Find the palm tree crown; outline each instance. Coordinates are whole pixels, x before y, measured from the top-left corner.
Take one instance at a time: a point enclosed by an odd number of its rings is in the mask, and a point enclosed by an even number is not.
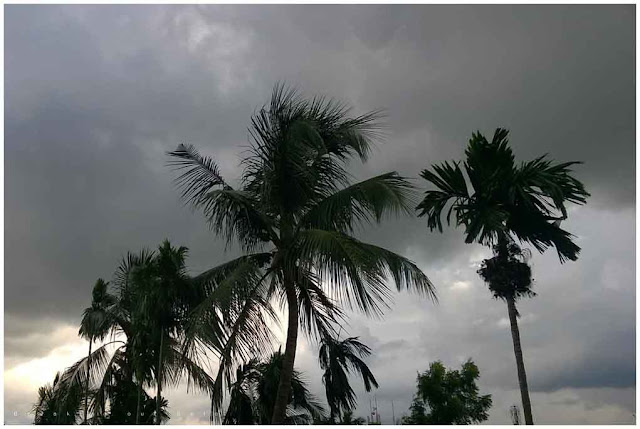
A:
[[[390,293],[386,280],[391,275],[398,289],[409,288],[434,297],[434,290],[430,281],[413,262],[383,248],[357,240],[351,234],[361,225],[378,221],[390,214],[412,212],[412,187],[409,182],[395,172],[386,173],[352,185],[345,165],[354,157],[366,161],[373,142],[380,134],[379,111],[351,118],[345,105],[320,97],[306,100],[279,84],[274,90],[270,103],[253,116],[250,129],[251,145],[242,162],[244,168],[239,189],[232,187],[221,175],[217,165],[212,159],[200,155],[194,147],[181,145],[169,155],[173,158],[171,164],[184,172],[177,178],[184,200],[203,211],[213,230],[230,242],[236,240],[248,254],[202,275],[197,281],[208,285],[209,295],[198,312],[202,317],[224,293],[230,296],[241,290],[247,292],[230,318],[233,322],[225,328],[227,340],[220,344],[220,335],[200,335],[201,340],[222,356],[217,391],[212,404],[215,409],[220,410],[223,378],[229,378],[232,364],[266,347],[264,312],[272,313],[268,303],[275,299],[288,309],[287,342],[283,356],[282,386],[278,391],[273,423],[283,423],[293,367],[299,322],[309,336],[330,336],[338,305],[356,308],[368,314],[379,314]],[[210,311],[212,318],[200,317],[201,327],[193,331],[208,332],[221,325]]]
[[[369,356],[371,352],[369,347],[359,341],[357,337],[347,338],[341,341],[330,337],[326,337],[321,340],[319,352],[320,367],[324,371],[322,379],[325,386],[325,390],[331,413],[330,417],[332,420],[353,409],[356,405],[356,396],[349,382],[349,373],[354,372],[361,376],[366,392],[371,391],[372,387],[378,388],[378,384],[373,374],[362,358]]]
[[[92,290],[92,297],[91,306],[86,308],[84,311],[78,334],[83,338],[90,340],[103,340],[109,331],[111,326],[110,324],[108,308],[115,303],[115,297],[108,292],[108,283],[102,279],[98,279],[95,284]]]
[[[566,202],[584,204],[589,195],[582,183],[572,176],[570,167],[580,162],[552,163],[545,155],[516,166],[514,154],[508,144],[508,131],[498,127],[491,142],[478,132],[474,133],[465,152],[467,158],[461,167],[459,162],[445,162],[422,171],[421,176],[435,186],[436,190],[428,190],[423,200],[418,206],[420,216],[426,216],[429,228],[442,230],[442,218],[447,207],[446,218],[448,224],[455,213],[457,226],[464,225],[467,243],[477,242],[487,245],[496,244],[502,234],[512,234],[520,240],[531,244],[540,252],[551,246],[555,247],[561,261],[576,260],[580,249],[572,240],[572,235],[559,227],[559,221],[567,218]],[[467,176],[471,186],[469,190],[463,170]]]

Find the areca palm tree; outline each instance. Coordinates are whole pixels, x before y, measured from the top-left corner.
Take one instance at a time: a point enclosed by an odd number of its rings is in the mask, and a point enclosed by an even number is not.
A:
[[[524,409],[528,411],[531,419],[531,408],[523,356],[517,319],[519,315],[515,302],[522,297],[532,297],[536,295],[531,289],[532,282],[531,269],[527,262],[531,252],[522,249],[515,243],[511,241],[501,240],[498,245],[494,246],[494,257],[483,261],[478,273],[486,283],[496,299],[502,299],[507,303],[514,350],[518,369],[519,382]]]
[[[160,424],[160,417],[161,397],[163,378],[170,375],[172,368],[168,368],[164,364],[167,357],[167,352],[171,353],[172,349],[168,344],[174,339],[181,339],[186,325],[186,317],[189,310],[191,283],[187,273],[185,261],[188,251],[186,247],[173,248],[167,239],[159,248],[150,266],[150,271],[144,273],[141,280],[141,284],[144,292],[140,304],[142,313],[147,319],[153,336],[158,339],[155,349],[157,357],[156,374],[157,393],[156,398],[156,424]]]
[[[577,259],[580,249],[573,241],[573,236],[560,227],[560,222],[567,218],[566,203],[584,204],[589,194],[580,181],[573,177],[571,167],[580,162],[553,163],[545,155],[516,165],[514,154],[508,144],[508,130],[498,128],[490,142],[478,132],[474,133],[465,152],[466,158],[464,162],[445,162],[422,171],[421,176],[437,189],[427,191],[418,208],[420,216],[426,216],[428,228],[443,231],[442,218],[446,216],[446,223],[451,225],[451,216],[455,216],[455,225],[464,227],[466,243],[476,242],[489,246],[498,245],[498,253],[516,239],[530,244],[540,252],[554,246],[561,262]],[[533,424],[522,353],[515,351],[526,424]],[[515,317],[515,293],[504,295],[509,307],[514,345],[519,348],[519,334],[516,342],[517,324]],[[510,259],[508,254],[499,257]],[[465,172],[469,182],[465,178]]]
[[[173,324],[185,324],[181,318],[190,310],[179,300],[188,299],[188,290],[183,294],[181,290],[178,297],[170,293],[157,291],[161,288],[178,289],[178,277],[184,281],[184,258],[187,250],[183,248],[175,249],[166,241],[157,253],[144,250],[136,254],[129,253],[120,264],[113,278],[113,304],[107,308],[108,332],[112,339],[99,347],[64,371],[58,384],[62,392],[75,392],[79,386],[95,385],[90,407],[93,411],[94,421],[108,421],[114,423],[123,423],[118,416],[127,416],[127,423],[158,423],[169,417],[165,412],[166,401],[161,395],[161,386],[167,383],[175,385],[186,375],[189,389],[193,388],[212,394],[213,380],[204,369],[201,362],[184,354],[182,330]],[[155,400],[149,398],[143,388],[156,384],[158,388]],[[148,405],[151,399],[155,404],[155,411],[149,413],[154,407]],[[170,316],[164,313],[170,309],[174,312]],[[160,336],[160,328],[164,329],[165,335]],[[146,418],[141,421],[141,414]]]
[[[90,358],[94,340],[102,341],[109,331],[111,327],[111,322],[108,311],[109,307],[115,303],[115,298],[108,293],[108,283],[102,279],[98,279],[93,288],[91,306],[84,310],[80,328],[79,335],[89,341],[89,345],[88,358]],[[88,404],[89,392],[89,377],[87,373],[85,389],[84,414],[83,423],[87,423]],[[90,363],[87,367],[88,372]]]
[[[76,424],[80,413],[82,398],[82,386],[76,386],[71,390],[62,389],[60,384],[61,374],[57,373],[52,384],[48,384],[39,388],[38,393],[38,399],[32,410],[34,414],[34,424],[39,425],[68,424]]]
[[[371,391],[372,387],[378,388],[378,384],[374,376],[362,358],[370,355],[370,349],[355,337],[347,338],[341,341],[331,337],[322,338],[319,354],[320,367],[324,371],[322,379],[325,386],[326,397],[330,408],[330,418],[332,422],[343,414],[353,409],[356,405],[356,396],[349,382],[349,375],[352,371],[360,375],[362,379],[367,392]]]
[[[229,379],[232,365],[264,344],[263,336],[266,326],[263,313],[272,313],[269,304],[275,298],[285,307],[288,317],[283,363],[271,423],[284,424],[293,373],[299,325],[311,336],[329,335],[336,312],[336,305],[359,309],[367,314],[380,314],[390,294],[386,278],[393,278],[398,289],[408,288],[434,297],[434,289],[426,275],[411,261],[386,249],[357,240],[352,233],[361,226],[381,221],[386,215],[411,212],[413,186],[396,172],[386,173],[352,185],[346,166],[353,157],[366,161],[376,138],[380,137],[379,112],[373,112],[353,117],[345,105],[320,97],[307,100],[282,85],[276,85],[269,104],[252,117],[250,130],[251,144],[242,162],[244,169],[239,187],[235,188],[223,178],[215,161],[199,154],[193,146],[180,145],[170,155],[174,166],[184,171],[177,179],[184,201],[203,211],[214,232],[226,238],[227,242],[237,241],[246,254],[206,273],[199,280],[209,279],[212,292],[196,311],[202,314],[231,289],[247,291],[244,303],[239,305],[231,326],[211,326],[210,320],[200,326],[199,331],[216,331],[215,339],[200,338],[220,355],[220,364],[212,408],[219,411],[222,403],[223,379]],[[220,344],[220,330],[226,340]]]
[[[222,424],[270,424],[282,367],[283,357],[281,352],[277,351],[264,361],[254,358],[238,367],[236,373],[236,379],[229,387],[230,401]],[[301,373],[295,370],[292,379],[292,387],[285,418],[285,423],[308,424],[316,420],[324,418],[324,410],[307,388]]]

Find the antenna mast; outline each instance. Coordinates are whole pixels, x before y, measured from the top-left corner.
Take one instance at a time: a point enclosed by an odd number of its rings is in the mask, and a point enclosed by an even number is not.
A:
[[[513,404],[510,408],[510,414],[513,425],[520,425],[522,420],[520,415],[520,411],[518,406]]]

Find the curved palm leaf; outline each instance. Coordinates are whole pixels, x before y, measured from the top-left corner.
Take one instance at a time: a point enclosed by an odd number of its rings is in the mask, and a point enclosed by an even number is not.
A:
[[[414,204],[413,199],[413,186],[395,172],[390,172],[352,185],[336,192],[320,201],[305,214],[299,225],[303,227],[315,229],[335,230],[342,232],[353,232],[356,226],[376,222],[380,222],[385,214],[410,213]]]
[[[341,232],[313,229],[308,229],[299,233],[297,238],[298,242],[296,249],[304,260],[316,269],[321,280],[328,285],[337,301],[352,308],[356,307],[368,314],[381,314],[380,306],[386,306],[386,301],[390,296],[390,290],[386,284],[386,280],[389,275],[394,279],[398,290],[406,288],[435,298],[434,287],[428,278],[414,263],[403,257],[380,247],[361,242]]]

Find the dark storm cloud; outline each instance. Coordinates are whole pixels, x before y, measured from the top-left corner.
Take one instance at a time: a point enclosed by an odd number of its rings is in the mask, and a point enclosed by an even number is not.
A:
[[[408,5],[208,6],[12,6],[5,8],[5,351],[11,363],[44,356],[53,344],[42,339],[63,324],[77,324],[96,277],[109,278],[125,251],[157,246],[164,237],[190,248],[189,266],[196,273],[230,257],[200,216],[181,205],[163,154],[181,142],[195,144],[202,152],[216,157],[224,174],[236,179],[250,115],[267,100],[274,82],[283,80],[300,87],[306,94],[324,93],[355,105],[355,113],[385,107],[389,137],[366,166],[353,165],[356,178],[396,169],[424,187],[418,172],[435,161],[461,158],[470,133],[478,129],[489,136],[497,126],[509,127],[516,157],[524,161],[548,152],[557,160],[584,160],[575,170],[592,194],[589,204],[567,223],[584,249],[580,262],[560,266],[553,251],[534,258],[538,298],[521,302],[523,339],[533,398],[550,413],[547,422],[579,420],[584,410],[578,407],[563,419],[554,413],[554,400],[628,407],[628,393],[635,381],[635,226],[635,82],[635,6],[468,6]],[[385,387],[376,394],[387,415],[394,397],[397,415],[410,404],[416,371],[425,371],[430,360],[441,359],[451,367],[472,356],[480,366],[483,384],[504,408],[517,400],[516,378],[504,304],[491,299],[472,266],[488,254],[483,248],[463,244],[460,230],[430,235],[423,219],[401,219],[359,232],[361,237],[405,254],[418,262],[440,289],[439,306],[402,293],[381,322],[354,315],[348,333],[361,336],[373,349],[372,365]],[[317,392],[322,392],[313,347],[308,347],[298,358]],[[605,386],[616,389],[609,397],[564,394],[563,387],[585,392]],[[368,397],[361,392],[360,414],[368,412]],[[506,422],[499,409],[491,421]],[[609,409],[601,415],[619,415]]]

